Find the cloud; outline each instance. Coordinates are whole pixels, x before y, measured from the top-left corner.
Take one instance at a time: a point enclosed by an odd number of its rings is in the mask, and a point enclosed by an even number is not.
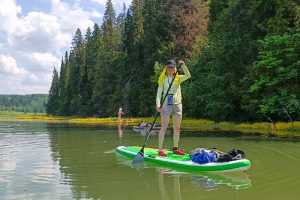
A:
[[[61,58],[70,48],[73,37],[78,27],[85,36],[85,32],[88,27],[93,27],[95,22],[101,25],[106,2],[108,0],[49,0],[41,1],[37,6],[45,6],[40,8],[23,7],[26,12],[22,12],[22,7],[18,4],[16,0],[1,0],[0,15],[0,94],[5,94],[48,93],[52,79],[53,68],[56,67],[58,71],[60,67]],[[116,10],[122,10],[123,2],[128,6],[132,0],[112,0]]]
[[[51,84],[53,68],[55,67],[59,70],[61,58],[71,45],[72,38],[77,28],[80,28],[83,34],[88,27],[93,27],[94,23],[93,19],[102,17],[102,14],[94,8],[88,9],[83,9],[77,2],[73,3],[67,3],[60,0],[50,0],[51,6],[48,13],[33,11],[27,13],[23,15],[21,6],[17,5],[16,0],[1,0],[0,13],[0,33],[1,37],[0,44],[0,94],[7,93],[16,93],[20,94],[31,93],[48,93]]]
[[[57,17],[61,25],[62,31],[74,33],[75,32],[77,28],[79,28],[83,31],[84,31],[89,27],[93,27],[94,23],[94,21],[90,19],[95,17],[99,18],[103,16],[104,15],[96,11],[84,11],[84,10],[80,8],[78,4],[76,4],[72,6],[59,0],[51,0],[52,9],[51,10],[51,14]]]
[[[105,5],[107,1],[108,0],[89,0],[92,2],[97,3],[103,5]]]
[[[0,57],[0,93],[18,94],[39,93],[44,93],[49,90],[49,86],[51,82],[51,75],[40,70],[37,71],[31,70],[36,73],[29,72],[31,71],[26,69],[18,66],[15,59],[12,57],[1,54]],[[44,61],[50,63],[56,58],[46,54],[46,55],[39,56],[38,54],[32,54],[35,55],[31,59],[35,62],[40,64],[39,59],[46,58]],[[45,67],[47,67],[46,65],[45,63]]]
[[[27,56],[32,62],[34,64],[40,64],[40,68],[48,70],[49,68],[49,66],[53,68],[53,67],[58,65],[59,63],[60,65],[60,61],[57,57],[50,53],[41,53],[35,52]]]
[[[131,4],[132,0],[112,0],[112,2],[114,6],[119,6],[117,7],[122,6],[123,6],[124,2],[127,6]],[[105,6],[107,1],[108,0],[89,0],[92,2]]]
[[[22,10],[21,7],[16,5],[14,0],[1,0],[0,13],[0,22],[1,26],[0,27],[0,31],[10,32],[14,32],[17,25],[14,23],[19,20],[18,19],[17,15],[21,13]]]
[[[61,44],[63,40],[60,38],[65,38],[65,35],[62,33],[60,25],[56,16],[51,15],[39,12],[31,12],[23,18],[19,18],[14,22],[19,25],[16,27],[14,32],[8,34],[8,43],[16,49],[16,50],[21,51],[49,52],[53,52],[58,47],[66,46]]]
[[[0,73],[4,75],[11,75],[15,77],[20,77],[26,75],[26,71],[22,68],[18,68],[16,62],[16,61],[13,57],[2,55],[0,55]]]

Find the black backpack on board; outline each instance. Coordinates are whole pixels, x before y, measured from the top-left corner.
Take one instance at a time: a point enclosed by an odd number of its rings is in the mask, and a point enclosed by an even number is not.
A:
[[[233,149],[227,153],[225,153],[219,156],[219,157],[216,162],[227,162],[231,161],[238,160],[245,158],[245,152],[243,150],[235,148],[236,149]]]

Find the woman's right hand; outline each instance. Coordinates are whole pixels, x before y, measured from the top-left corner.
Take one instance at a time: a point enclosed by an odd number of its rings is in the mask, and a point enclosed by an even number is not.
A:
[[[161,112],[162,109],[159,107],[156,108],[157,112]]]
[[[184,65],[185,67],[185,62],[183,60],[179,60],[178,63],[178,65]]]

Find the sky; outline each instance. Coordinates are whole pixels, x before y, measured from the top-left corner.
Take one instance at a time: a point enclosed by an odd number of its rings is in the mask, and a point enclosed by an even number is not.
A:
[[[105,9],[106,0],[0,0],[0,94],[44,94],[48,93],[50,88],[54,67],[59,71],[62,56],[64,56],[65,52],[70,50],[71,42],[77,28],[81,29],[83,36],[88,27],[93,28],[94,23],[101,25],[103,16]],[[117,14],[121,12],[123,7],[124,2],[128,8],[132,0],[112,0]]]

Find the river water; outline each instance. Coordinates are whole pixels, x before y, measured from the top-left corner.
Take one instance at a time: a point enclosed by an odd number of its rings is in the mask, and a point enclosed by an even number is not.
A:
[[[231,200],[235,199],[256,200],[298,200],[300,196],[300,140],[288,138],[284,139],[258,136],[243,136],[238,134],[222,133],[193,133],[183,132],[180,141],[182,148],[188,152],[198,147],[216,147],[224,151],[228,151],[236,147],[243,149],[246,153],[246,157],[253,163],[250,171],[235,173],[194,173],[165,168],[159,166],[146,164],[142,169],[132,166],[131,161],[115,154],[114,149],[121,145],[143,145],[144,133],[135,132],[127,125],[111,126],[86,126],[20,122],[0,122],[0,199],[111,199],[115,200],[122,199],[147,199],[151,200],[158,199],[168,200],[177,199],[214,199]],[[157,133],[150,136],[147,146],[157,147]],[[164,145],[172,147],[172,134],[167,134]]]

